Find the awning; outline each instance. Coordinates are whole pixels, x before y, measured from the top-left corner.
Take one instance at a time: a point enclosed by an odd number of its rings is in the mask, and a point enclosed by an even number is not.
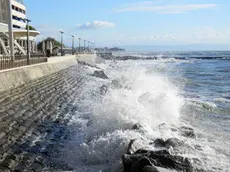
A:
[[[14,37],[20,38],[21,37],[26,37],[27,35],[27,30],[17,30],[13,29],[13,33]],[[32,30],[29,31],[29,36],[34,37],[35,37],[40,34],[40,32]]]
[[[27,37],[27,30],[25,29],[21,29],[13,28],[13,31],[14,37],[20,38],[21,37]],[[8,25],[6,24],[0,23],[0,32],[3,32],[8,33]],[[35,37],[40,34],[40,32],[32,30],[29,31],[29,36],[31,37]]]

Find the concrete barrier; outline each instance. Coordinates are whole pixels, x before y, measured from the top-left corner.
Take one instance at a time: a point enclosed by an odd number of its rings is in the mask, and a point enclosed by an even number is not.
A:
[[[96,55],[92,54],[81,55],[77,56],[73,55],[60,57],[55,57],[49,58],[47,63],[38,64],[29,66],[27,66],[16,68],[0,71],[0,92],[8,90],[19,86],[32,80],[40,78],[51,74],[67,68],[72,66],[78,64],[76,59],[80,58],[79,59],[88,63],[94,63],[95,61]]]
[[[91,65],[95,65],[96,63],[97,55],[95,54],[78,54],[80,55],[76,55],[76,58],[77,60],[85,62]]]

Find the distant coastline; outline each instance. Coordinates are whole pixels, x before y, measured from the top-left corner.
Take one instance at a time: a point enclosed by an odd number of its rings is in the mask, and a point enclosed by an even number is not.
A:
[[[116,47],[111,48],[105,47],[103,48],[95,48],[96,51],[101,52],[105,51],[106,52],[122,52],[127,51],[125,49]]]

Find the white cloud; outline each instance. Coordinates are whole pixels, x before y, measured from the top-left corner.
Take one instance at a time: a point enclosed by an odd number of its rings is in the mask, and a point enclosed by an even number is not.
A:
[[[77,28],[80,29],[93,29],[104,28],[108,28],[115,27],[116,25],[116,24],[106,21],[100,21],[96,20],[92,22],[88,22],[84,24],[81,24],[77,25]]]
[[[115,10],[118,12],[152,12],[158,14],[178,14],[183,13],[187,11],[190,11],[204,9],[212,8],[216,6],[216,4],[186,4],[166,5],[158,5],[158,6],[153,3],[153,1],[145,1],[143,2],[139,2],[131,4],[130,4],[126,7]]]
[[[97,41],[101,43],[102,42],[110,44],[125,45],[179,45],[200,44],[229,44],[230,34],[230,29],[228,28],[216,28],[209,26],[202,26],[198,27],[194,27],[189,29],[185,29],[175,32],[161,32],[145,33],[141,35],[136,34],[134,37],[134,35],[130,33],[124,34],[115,34],[107,37],[103,37],[97,38]]]

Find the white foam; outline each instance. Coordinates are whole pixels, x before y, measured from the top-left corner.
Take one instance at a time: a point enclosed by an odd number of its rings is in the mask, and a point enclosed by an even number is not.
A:
[[[66,147],[66,154],[65,159],[77,169],[76,171],[83,171],[94,172],[102,170],[122,172],[121,156],[126,152],[128,145],[131,139],[141,139],[147,143],[159,138],[167,139],[170,138],[177,138],[184,141],[190,148],[182,148],[179,150],[174,150],[173,153],[189,157],[202,159],[204,161],[203,166],[208,165],[207,170],[211,164],[215,164],[212,159],[215,159],[215,152],[213,148],[208,146],[209,142],[200,138],[196,139],[187,138],[180,136],[179,132],[172,131],[171,128],[176,128],[182,125],[180,119],[181,115],[180,111],[184,104],[184,100],[179,95],[179,90],[170,81],[167,76],[154,69],[159,65],[166,69],[168,62],[164,60],[150,61],[143,62],[137,61],[116,62],[116,64],[111,61],[100,65],[110,77],[110,81],[115,80],[117,84],[111,84],[108,88],[108,92],[102,97],[93,97],[92,92],[95,96],[97,88],[104,84],[108,85],[108,81],[105,81],[92,79],[87,83],[80,96],[84,97],[79,104],[83,107],[81,113],[77,113],[76,117],[71,124],[77,126],[75,138]],[[211,108],[215,108],[216,104],[209,102],[204,102],[196,101],[195,103],[201,106],[204,105]],[[135,123],[139,123],[144,127],[137,131],[131,129]],[[152,66],[152,70],[150,73],[146,68],[150,62]],[[202,148],[199,152],[194,148],[198,143]],[[227,165],[223,163],[222,166]]]
[[[219,98],[215,98],[214,100],[218,102],[229,103],[230,103],[230,99],[226,99],[226,98],[221,97]]]

